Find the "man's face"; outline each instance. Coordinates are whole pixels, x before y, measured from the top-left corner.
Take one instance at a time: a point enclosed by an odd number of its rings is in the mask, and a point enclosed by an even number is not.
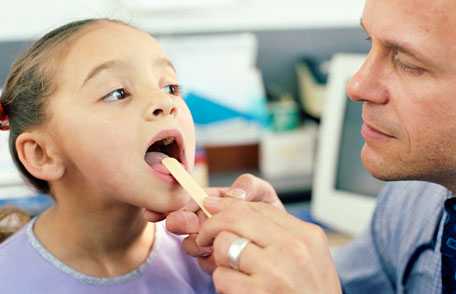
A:
[[[361,132],[365,140],[361,155],[364,165],[375,176],[384,180],[404,180],[411,179],[432,181],[449,186],[456,171],[456,30],[456,1],[448,0],[381,0],[367,0],[361,23],[372,42],[372,47],[364,64],[354,76],[348,86],[348,94],[352,99],[363,103],[363,126]]]

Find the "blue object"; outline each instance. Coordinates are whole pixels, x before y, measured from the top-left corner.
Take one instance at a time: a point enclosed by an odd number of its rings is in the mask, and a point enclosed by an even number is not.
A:
[[[377,206],[370,225],[361,236],[354,241],[334,251],[333,256],[336,267],[344,289],[344,293],[370,293],[393,294],[403,293],[424,294],[442,294],[441,255],[440,249],[444,220],[446,216],[443,205],[444,201],[454,195],[442,186],[425,182],[405,181],[387,184],[378,197]]]
[[[285,205],[287,209],[288,212],[294,216],[306,222],[315,224],[325,229],[325,230],[329,230],[331,229],[327,226],[319,222],[315,219],[311,213],[310,208],[308,205],[304,205],[296,207],[289,206]]]
[[[440,250],[442,255],[442,262],[441,266],[442,278],[442,293],[454,293],[456,289],[456,234],[454,233],[454,229],[456,226],[456,198],[450,198],[445,201],[445,210],[447,214],[446,219],[444,225],[442,236],[442,242]]]
[[[256,121],[264,126],[267,122],[267,112],[260,109],[255,109],[248,113],[239,111],[233,108],[228,107],[214,101],[209,98],[205,97],[194,92],[188,92],[185,96],[185,100],[192,114],[195,124],[200,125],[207,125],[216,122],[239,118],[249,121]]]
[[[32,216],[36,216],[48,208],[53,205],[54,201],[50,196],[43,194],[37,194],[39,195],[28,197],[24,197],[8,199],[0,199],[0,207],[4,206],[11,205],[25,211],[27,213]]]

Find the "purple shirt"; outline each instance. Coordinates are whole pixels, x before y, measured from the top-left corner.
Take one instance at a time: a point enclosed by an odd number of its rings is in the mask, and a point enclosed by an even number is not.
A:
[[[151,293],[215,293],[210,277],[200,269],[195,259],[185,254],[181,248],[181,238],[167,232],[163,222],[156,223],[156,235],[154,247],[146,262],[133,271],[121,276],[110,278],[99,278],[83,274],[67,266],[50,253],[35,236],[33,232],[34,219],[21,230],[0,245],[0,293],[34,294],[55,293],[63,294],[80,293],[88,294],[92,293],[101,294],[132,293],[136,294]]]

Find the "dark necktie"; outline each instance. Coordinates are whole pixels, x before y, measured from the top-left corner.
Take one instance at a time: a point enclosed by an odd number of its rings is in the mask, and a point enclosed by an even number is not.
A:
[[[445,210],[447,214],[444,226],[442,237],[441,251],[442,255],[442,294],[456,294],[456,198],[452,198],[445,201]]]

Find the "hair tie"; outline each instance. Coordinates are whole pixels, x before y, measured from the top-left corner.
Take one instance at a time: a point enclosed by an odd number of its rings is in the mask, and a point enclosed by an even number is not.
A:
[[[2,102],[0,102],[0,130],[9,130],[10,128],[10,126],[8,116],[5,111]]]

